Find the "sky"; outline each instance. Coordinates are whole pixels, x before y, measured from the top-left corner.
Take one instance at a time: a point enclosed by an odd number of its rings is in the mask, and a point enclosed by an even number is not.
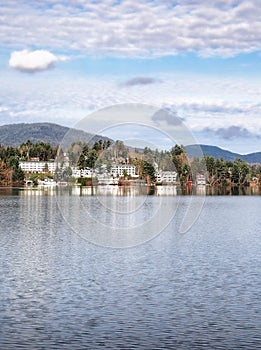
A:
[[[170,111],[175,118],[179,118],[198,143],[218,146],[242,154],[261,151],[261,0],[210,0],[206,1],[192,0],[105,0],[101,1],[81,0],[2,0],[0,7],[0,125],[15,123],[48,122],[74,127],[84,118],[87,122],[96,118],[95,123],[99,126],[101,109],[117,105],[134,103],[141,106],[146,105]],[[118,121],[131,122],[130,113],[123,114]],[[145,132],[141,137],[146,138]]]

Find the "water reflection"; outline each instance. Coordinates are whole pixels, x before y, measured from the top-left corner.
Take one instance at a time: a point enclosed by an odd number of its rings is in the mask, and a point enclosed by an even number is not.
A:
[[[148,196],[174,196],[178,195],[178,191],[177,186],[112,186],[108,185],[106,186],[89,186],[85,187],[77,186],[73,186],[70,188],[62,189],[62,191],[58,190],[59,193],[67,193],[71,195],[82,196],[112,196],[121,197],[121,196],[125,197]]]
[[[261,195],[261,186],[256,185],[254,186],[208,186],[202,185],[194,186],[189,186],[182,188],[177,185],[153,186],[114,186],[110,185],[100,186],[85,186],[87,187],[73,185],[75,186],[59,187],[23,187],[19,188],[7,187],[0,187],[0,195],[10,195],[33,196],[54,196],[64,194],[64,195],[81,196],[107,196],[126,197],[149,196],[183,196],[192,195],[203,196],[207,195],[214,196],[242,196]]]
[[[213,196],[220,195],[227,195],[231,196],[238,195],[261,195],[261,186],[250,186],[246,187],[242,186],[229,186],[231,187],[213,186],[214,187],[201,185],[195,186],[189,186],[182,188],[176,185],[154,186],[107,186],[93,186],[87,187],[73,186],[68,188],[62,189],[64,193],[72,195],[89,196],[131,196],[129,197],[138,196],[146,196],[150,195],[155,196],[180,196],[195,195],[202,196],[209,195]],[[58,189],[59,193],[61,193],[61,189]]]
[[[206,190],[206,194],[209,195],[225,195],[229,196],[248,195],[261,195],[261,186],[247,186],[249,187],[243,186],[230,186],[226,187],[218,186],[212,186],[214,187],[207,186]]]
[[[196,187],[196,193],[194,194],[199,195],[206,195],[207,191],[207,187],[203,185],[199,185],[197,186]]]
[[[178,193],[177,186],[157,186],[155,190],[155,194],[158,196],[176,196]]]
[[[166,196],[167,201],[163,201],[163,197],[151,195],[136,195],[130,188],[124,190],[119,188],[113,196],[110,192],[103,196],[95,195],[70,196],[60,195],[57,196],[57,203],[64,219],[77,234],[88,241],[96,244],[108,247],[128,247],[144,243],[159,234],[170,221],[177,209],[179,201],[179,197],[175,196]],[[127,192],[123,195],[126,190]]]
[[[180,212],[161,235],[148,243],[132,249],[107,249],[91,245],[73,233],[70,227],[62,219],[54,195],[47,196],[45,191],[8,190],[0,198],[0,215],[1,219],[0,242],[1,283],[0,296],[0,349],[61,349],[65,350],[108,349],[260,349],[260,226],[260,198],[247,196],[238,197],[209,196],[199,219],[187,235],[180,236],[174,233],[182,218],[182,210],[190,199],[188,196],[180,197]],[[61,201],[67,201],[69,214],[84,228],[94,232],[95,224],[83,222],[84,214],[82,210],[89,205],[96,217],[105,213],[93,195],[73,196],[61,196]],[[149,215],[161,199],[166,205],[166,210],[179,196],[155,196],[148,196],[147,205],[143,207],[142,215]],[[117,215],[107,215],[106,220],[117,225]],[[117,200],[128,203],[133,197],[115,196]],[[108,194],[106,201],[112,199]],[[126,223],[130,220],[125,216]]]

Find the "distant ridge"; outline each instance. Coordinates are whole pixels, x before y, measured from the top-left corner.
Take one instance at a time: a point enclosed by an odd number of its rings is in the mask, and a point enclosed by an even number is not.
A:
[[[92,145],[96,141],[101,140],[107,140],[110,138],[98,135],[93,135],[84,131],[71,128],[53,123],[43,122],[45,123],[24,123],[4,125],[0,126],[0,144],[6,146],[15,146],[17,147],[22,143],[30,140],[34,143],[42,141],[42,142],[49,143],[54,146],[62,144],[63,149],[64,149],[70,146],[72,142],[79,141],[84,141],[88,142]],[[216,158],[222,158],[226,160],[234,161],[236,158],[240,158],[249,163],[261,163],[261,152],[252,153],[243,155],[222,149],[216,146],[206,145],[190,145],[185,147],[189,158],[190,157],[198,156],[198,149],[201,148],[203,154]],[[66,136],[66,145],[63,141],[65,134]]]
[[[59,145],[62,141],[66,134],[66,138],[67,144],[76,141],[87,141],[91,140],[91,144],[101,139],[104,140],[109,138],[103,136],[95,135],[79,130],[63,126],[57,124],[44,122],[45,123],[28,123],[12,124],[4,125],[0,126],[0,144],[6,146],[14,146],[18,147],[22,143],[28,140],[32,141],[34,143],[38,142],[42,142],[49,143],[54,146]]]
[[[212,156],[216,159],[218,158],[222,158],[225,160],[233,161],[237,158],[239,158],[247,162],[248,163],[260,163],[261,165],[261,152],[252,153],[244,155],[236,153],[234,153],[230,151],[222,149],[216,146],[204,145],[188,145],[187,147],[186,145],[186,150],[188,157],[193,157],[198,156],[198,148],[200,147],[202,151],[202,153],[206,155],[207,156]]]

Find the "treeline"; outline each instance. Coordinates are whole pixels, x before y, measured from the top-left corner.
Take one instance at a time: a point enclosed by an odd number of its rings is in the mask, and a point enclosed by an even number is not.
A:
[[[261,165],[250,165],[243,160],[239,158],[232,162],[232,161],[225,160],[222,158],[216,159],[212,156],[204,156],[201,160],[196,158],[193,159],[191,163],[191,167],[194,171],[197,171],[198,164],[203,163],[206,170],[206,179],[208,184],[213,185],[249,185],[253,180],[260,184],[261,178]]]
[[[208,156],[204,155],[200,158],[195,157],[192,159],[188,159],[184,147],[177,145],[171,149],[170,153],[181,183],[191,180],[195,183],[197,174],[203,174],[206,178],[206,182],[210,185],[249,185],[251,181],[256,180],[256,182],[260,183],[261,177],[261,165],[250,165],[243,160],[239,158],[232,162],[221,158],[216,159],[212,156]]]
[[[68,151],[69,160],[71,165],[80,167],[78,169],[90,168],[98,170],[100,173],[109,172],[114,163],[121,164],[130,164],[136,166],[137,172],[140,178],[146,180],[147,183],[152,183],[155,179],[155,169],[152,163],[144,159],[144,155],[138,152],[134,153],[122,142],[118,140],[113,143],[109,140],[99,140],[90,147],[86,142],[77,142],[73,143]],[[122,179],[119,179],[119,182],[130,179],[130,177],[125,170],[124,175]]]
[[[72,143],[72,144],[68,151],[69,161],[70,159],[70,164],[74,166],[78,166],[80,169],[89,168],[94,168],[98,159],[101,154],[111,146],[111,141],[109,140],[99,140],[94,143],[92,147],[89,146],[88,143],[84,142],[76,142]]]
[[[21,160],[28,160],[32,158],[39,158],[40,161],[47,161],[51,159],[55,159],[57,152],[58,147],[56,145],[55,147],[48,143],[40,142],[35,143],[33,144],[29,139],[27,142],[23,143],[18,147],[6,146],[8,147],[2,146],[0,144],[0,159],[4,161],[5,162],[7,162],[10,157],[15,157]]]
[[[243,160],[239,158],[232,162],[221,158],[216,159],[212,156],[195,157],[190,160],[187,156],[185,147],[181,145],[176,145],[167,151],[151,150],[148,146],[141,150],[128,148],[122,141],[117,141],[113,144],[100,141],[94,144],[91,149],[87,144],[81,144],[77,143],[73,144],[70,150],[70,160],[76,164],[81,168],[88,167],[97,169],[105,166],[108,172],[111,166],[114,162],[125,164],[132,164],[136,166],[139,176],[149,182],[155,182],[155,174],[158,169],[165,171],[176,171],[181,185],[185,185],[191,180],[194,184],[199,174],[204,175],[206,179],[206,183],[212,186],[219,185],[228,185],[232,184],[239,185],[247,185],[254,179],[260,183],[261,181],[261,165],[250,165]]]
[[[51,146],[49,143],[39,142],[33,144],[29,139],[27,142],[23,143],[18,147],[7,146],[7,147],[0,145],[0,185],[6,185],[19,184],[23,183],[24,177],[24,173],[19,166],[19,160],[28,160],[34,158],[39,158],[40,161],[47,161],[56,157],[58,147]]]
[[[261,165],[250,165],[243,160],[238,158],[234,161],[228,161],[221,158],[216,159],[212,156],[204,156],[201,158],[188,159],[185,149],[182,145],[176,145],[167,151],[151,150],[148,146],[142,150],[128,147],[121,141],[112,142],[109,140],[99,140],[94,143],[91,148],[87,143],[81,142],[77,142],[73,143],[67,152],[69,157],[70,166],[77,166],[81,169],[88,168],[95,168],[101,171],[110,171],[111,166],[115,163],[130,164],[135,165],[140,178],[145,180],[150,183],[155,181],[155,175],[157,170],[170,171],[176,171],[181,185],[186,185],[189,181],[196,182],[196,176],[199,174],[205,175],[207,183],[213,186],[234,184],[239,185],[248,185],[253,179],[260,184],[261,182]],[[9,185],[17,183],[22,183],[24,179],[24,174],[19,165],[20,160],[29,160],[33,158],[39,158],[40,161],[47,161],[56,158],[57,154],[58,146],[53,146],[49,143],[39,142],[33,143],[29,140],[18,147],[10,147],[0,146],[0,185]],[[64,151],[60,150],[61,155],[57,159],[62,161]]]

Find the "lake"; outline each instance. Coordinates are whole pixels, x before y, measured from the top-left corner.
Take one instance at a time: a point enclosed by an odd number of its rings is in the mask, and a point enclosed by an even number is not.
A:
[[[156,193],[148,189],[142,191],[135,189],[76,189],[48,190],[0,189],[0,216],[1,220],[0,237],[1,280],[0,299],[0,349],[6,349],[176,349],[260,349],[261,338],[260,334],[261,240],[261,196],[247,193],[231,193],[205,196],[204,189],[197,196],[181,195],[173,189],[161,189]]]

